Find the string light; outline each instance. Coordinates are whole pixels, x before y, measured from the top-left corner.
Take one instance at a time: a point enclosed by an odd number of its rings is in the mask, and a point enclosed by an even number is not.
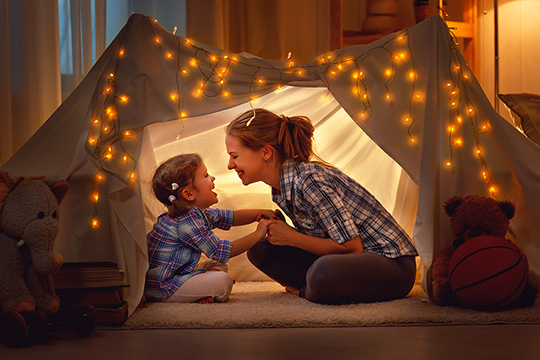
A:
[[[406,30],[392,37],[387,41],[356,57],[349,54],[342,56],[337,52],[320,56],[317,64],[295,64],[289,51],[283,68],[267,67],[245,60],[233,55],[213,53],[194,44],[188,39],[175,36],[176,26],[172,34],[178,42],[177,54],[162,45],[161,37],[154,34],[155,43],[162,51],[163,58],[177,60],[177,89],[169,94],[170,100],[176,103],[178,118],[183,119],[188,116],[183,108],[184,94],[180,90],[181,84],[196,83],[196,88],[186,92],[197,98],[207,98],[218,96],[225,98],[243,96],[251,103],[257,101],[261,90],[272,89],[282,91],[283,85],[302,77],[313,68],[324,77],[329,76],[339,77],[343,74],[355,83],[351,88],[351,94],[357,97],[364,108],[356,114],[360,120],[366,121],[376,105],[380,107],[384,98],[387,104],[382,106],[393,106],[404,98],[402,94],[396,96],[394,86],[402,91],[404,83],[409,86],[408,111],[399,120],[406,131],[410,143],[415,146],[418,141],[415,131],[415,114],[417,107],[413,103],[423,103],[426,96],[417,86],[417,81],[422,74],[417,73]],[[138,136],[129,131],[119,132],[120,120],[116,105],[129,106],[130,100],[127,95],[117,95],[115,74],[111,72],[105,87],[103,107],[94,111],[99,115],[92,121],[93,129],[89,134],[87,143],[101,165],[94,181],[98,186],[103,179],[102,174],[104,169],[123,165],[135,169],[138,161],[124,148],[123,140],[134,139]],[[450,79],[441,83],[448,89],[445,93],[450,93],[448,130],[450,138],[450,158],[443,163],[449,168],[453,168],[452,148],[464,146],[461,114],[467,114],[472,126],[476,145],[476,155],[480,158],[483,170],[483,178],[488,184],[489,178],[487,166],[480,152],[478,133],[488,131],[490,127],[487,121],[479,129],[474,120],[476,115],[463,90],[463,81],[469,79],[469,75],[465,73],[459,61],[454,59],[449,67]],[[237,94],[231,91],[232,87],[228,87],[227,75],[232,66],[238,65],[253,69],[249,93]],[[380,81],[381,76],[386,79],[384,92],[377,94],[371,85]],[[134,169],[124,174],[131,183],[136,178]],[[373,64],[364,62],[373,61],[382,64],[379,71],[372,71]],[[118,59],[126,56],[124,48],[119,48]],[[92,227],[98,227],[97,216],[92,217]],[[93,194],[94,203],[98,203],[99,191]],[[493,184],[488,186],[490,193],[494,193],[496,188]],[[273,82],[274,74],[279,72],[279,81]],[[179,76],[190,78],[186,81],[179,82]],[[202,80],[193,82],[198,75]],[[330,91],[322,99],[327,100]]]

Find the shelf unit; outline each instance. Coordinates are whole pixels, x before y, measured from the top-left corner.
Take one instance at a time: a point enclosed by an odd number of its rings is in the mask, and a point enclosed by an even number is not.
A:
[[[475,41],[476,37],[477,0],[462,0],[463,13],[462,16],[462,21],[446,21],[448,26],[461,43],[461,50],[469,66],[474,72],[476,68],[476,45]],[[372,34],[367,34],[360,31],[348,30],[344,30],[342,18],[343,14],[343,5],[342,0],[330,0],[331,41],[331,49],[336,50],[348,45],[353,45],[368,44],[390,33]],[[368,6],[370,0],[366,0],[366,7]]]

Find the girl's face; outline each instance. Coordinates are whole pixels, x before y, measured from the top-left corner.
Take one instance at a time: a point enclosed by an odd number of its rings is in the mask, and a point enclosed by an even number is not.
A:
[[[246,185],[260,181],[263,181],[262,175],[265,165],[262,148],[260,151],[255,151],[245,146],[236,138],[226,134],[225,143],[229,156],[228,169],[236,171],[243,184]]]
[[[214,204],[218,203],[217,194],[213,191],[212,191],[215,187],[214,180],[216,178],[208,174],[207,169],[204,163],[202,163],[197,170],[190,190],[193,192],[194,198],[194,205],[202,209],[207,208]]]

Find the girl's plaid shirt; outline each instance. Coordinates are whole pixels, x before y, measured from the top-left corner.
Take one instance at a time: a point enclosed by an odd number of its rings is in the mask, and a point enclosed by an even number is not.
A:
[[[200,269],[193,270],[203,253],[209,258],[222,263],[229,261],[232,245],[231,241],[219,238],[211,229],[218,228],[226,230],[231,228],[233,220],[233,210],[228,210],[210,208],[203,210],[193,206],[186,214],[176,218],[171,218],[166,213],[159,216],[151,231],[147,235],[149,269],[146,274],[145,297],[161,299],[174,294],[179,287],[192,276],[205,271]]]

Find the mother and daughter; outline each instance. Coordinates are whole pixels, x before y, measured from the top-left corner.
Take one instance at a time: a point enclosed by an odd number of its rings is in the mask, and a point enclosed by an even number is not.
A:
[[[371,193],[353,179],[315,155],[312,146],[314,128],[308,117],[278,115],[263,109],[244,112],[227,126],[225,143],[229,156],[228,169],[236,171],[244,186],[261,181],[271,186],[272,199],[291,220],[294,227],[289,226],[278,211],[261,209],[223,210],[209,207],[219,202],[214,189],[214,177],[209,175],[201,158],[195,154],[179,155],[168,160],[158,167],[153,178],[153,189],[157,198],[168,207],[168,212],[161,215],[147,236],[148,244],[149,268],[146,278],[145,297],[152,301],[207,302],[228,300],[233,283],[225,265],[229,259],[246,251],[251,263],[290,292],[313,302],[327,304],[344,304],[393,300],[405,297],[413,287],[416,275],[415,248],[407,234]],[[220,239],[211,231],[215,228],[228,229],[234,225],[244,225],[255,221],[259,224],[254,232],[234,241]],[[208,258],[201,261],[201,252]]]

